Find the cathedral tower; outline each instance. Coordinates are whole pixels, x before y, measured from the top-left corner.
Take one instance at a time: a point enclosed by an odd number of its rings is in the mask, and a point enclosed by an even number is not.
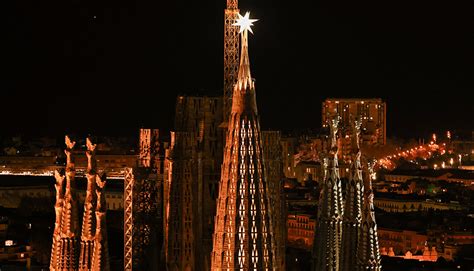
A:
[[[340,265],[340,254],[342,231],[343,205],[341,181],[339,176],[338,157],[337,138],[339,118],[334,118],[330,124],[331,147],[329,157],[324,160],[324,178],[320,195],[318,210],[318,216],[313,254],[313,266],[312,270],[317,271],[339,271]]]
[[[65,138],[66,147],[65,152],[67,158],[67,162],[65,172],[65,176],[55,171],[56,185],[56,221],[53,239],[52,252],[50,266],[50,270],[72,270],[77,269],[77,262],[79,254],[79,249],[80,227],[79,229],[77,198],[75,188],[75,161],[73,151],[76,142],[71,140],[67,135]],[[64,180],[66,181],[65,188],[63,186]]]
[[[373,199],[374,197],[371,182],[374,176],[373,163],[369,163],[368,168],[368,173],[364,183],[365,187],[364,200],[362,213],[361,232],[359,236],[357,253],[358,251],[359,270],[382,271],[380,252],[377,233],[377,226],[375,216]]]
[[[261,134],[257,109],[254,82],[251,77],[248,50],[248,33],[255,20],[249,19],[249,12],[244,17],[240,16],[236,25],[240,26],[241,38],[241,53],[239,71],[233,94],[231,115],[230,115],[222,168],[213,239],[213,250],[211,258],[211,270],[215,271],[226,270],[272,270],[274,261],[274,246],[272,228],[272,211],[269,202],[269,189],[264,166]]]
[[[106,224],[105,218],[106,212],[105,196],[103,192],[105,185],[105,176],[99,176],[97,173],[97,162],[95,156],[95,152],[96,144],[93,144],[89,138],[86,141],[87,149],[86,154],[88,159],[88,163],[86,175],[87,179],[87,188],[84,208],[82,230],[81,234],[79,234],[80,229],[79,225],[75,184],[75,166],[73,152],[75,143],[67,135],[65,139],[66,145],[65,153],[67,157],[66,171],[65,176],[55,171],[56,185],[56,203],[55,205],[56,217],[50,264],[50,270],[82,270],[87,271],[91,270],[106,271],[110,270],[109,266]],[[67,184],[63,188],[65,179]]]
[[[362,175],[361,157],[361,153],[359,144],[360,140],[360,136],[361,120],[355,120],[352,124],[352,162],[350,170],[350,175],[346,186],[344,210],[341,258],[343,262],[341,266],[341,270],[348,271],[355,270],[355,266],[357,265],[357,258],[354,252],[357,251],[358,243],[358,237],[361,232],[362,211],[364,200],[364,187]]]

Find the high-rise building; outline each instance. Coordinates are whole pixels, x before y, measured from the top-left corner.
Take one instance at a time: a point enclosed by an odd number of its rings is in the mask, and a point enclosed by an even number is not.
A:
[[[231,113],[229,120],[221,174],[213,240],[213,249],[211,257],[211,270],[271,270],[276,268],[275,261],[275,245],[273,232],[272,213],[269,196],[269,186],[263,159],[262,138],[257,110],[254,81],[251,77],[248,50],[248,31],[253,22],[247,13],[245,17],[239,16],[238,24],[241,28],[241,55],[237,82],[234,88]]]
[[[56,202],[55,206],[56,218],[52,246],[50,265],[50,270],[110,270],[108,255],[106,222],[105,218],[106,212],[105,196],[103,192],[106,183],[105,176],[100,176],[97,172],[97,163],[95,155],[96,144],[87,139],[87,149],[86,153],[88,160],[88,164],[86,173],[87,181],[87,188],[83,216],[82,233],[79,226],[78,213],[78,205],[75,186],[75,167],[73,151],[75,143],[66,135],[66,148],[65,152],[67,157],[66,171],[64,175],[56,171],[55,174],[56,182],[55,186],[56,190]],[[64,189],[64,181],[66,182]]]
[[[324,101],[322,105],[322,123],[323,127],[326,127],[328,122],[337,115],[341,117],[341,129],[343,132],[350,131],[352,119],[361,116],[362,128],[361,138],[364,143],[386,145],[386,103],[380,99],[376,98],[372,99],[354,99],[356,98],[347,99],[329,98]]]

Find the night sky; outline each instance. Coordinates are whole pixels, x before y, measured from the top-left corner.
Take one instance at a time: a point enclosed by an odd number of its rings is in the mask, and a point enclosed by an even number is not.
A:
[[[222,92],[223,64],[223,11],[226,1],[76,0],[15,0],[2,2],[1,16],[7,20],[2,43],[8,47],[2,51],[2,66],[6,67],[1,76],[1,133],[61,134],[67,131],[116,135],[136,135],[139,126],[172,129],[175,100],[178,94],[219,96]],[[443,1],[411,0],[361,1],[323,1],[241,0],[241,11],[251,10],[251,17],[260,19],[253,28],[255,35],[250,37],[250,55],[253,75],[256,79],[257,96],[262,127],[269,129],[320,128],[321,101],[328,97],[381,97],[387,101],[388,115],[388,134],[403,137],[417,137],[433,131],[462,129],[473,130],[474,102],[464,94],[474,89],[474,2],[470,0]]]

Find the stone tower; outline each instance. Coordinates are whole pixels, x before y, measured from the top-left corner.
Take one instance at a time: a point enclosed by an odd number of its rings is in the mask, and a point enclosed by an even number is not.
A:
[[[274,261],[274,241],[272,221],[272,210],[269,204],[269,189],[265,171],[260,128],[256,102],[255,86],[250,73],[247,36],[253,21],[248,18],[248,12],[245,17],[240,16],[239,23],[241,27],[241,53],[238,79],[233,92],[231,115],[230,115],[220,181],[213,239],[213,249],[211,257],[211,270],[215,271],[226,270],[272,270]]]
[[[56,203],[55,207],[56,213],[56,220],[52,247],[52,251],[50,265],[50,270],[73,270],[77,269],[77,265],[80,247],[79,244],[80,232],[78,217],[78,213],[77,198],[75,188],[75,161],[73,151],[76,142],[72,141],[67,135],[65,138],[66,147],[65,152],[67,158],[67,162],[64,176],[57,171],[55,172],[56,184]],[[65,189],[63,186],[64,179],[66,180]]]
[[[352,127],[352,161],[349,178],[346,185],[343,223],[343,227],[341,256],[342,262],[341,269],[345,271],[354,270],[357,263],[357,258],[354,252],[357,252],[358,242],[358,237],[361,232],[362,209],[364,201],[364,182],[362,177],[361,154],[359,143],[360,141],[360,134],[361,120],[354,120]]]
[[[65,152],[67,157],[66,174],[62,175],[57,171],[55,172],[56,184],[56,203],[55,205],[56,217],[50,265],[50,270],[110,270],[108,255],[106,223],[105,217],[106,213],[105,195],[102,193],[105,186],[105,176],[99,176],[97,172],[97,164],[95,156],[95,151],[96,145],[92,143],[90,139],[86,139],[87,145],[87,149],[86,154],[88,159],[88,163],[86,175],[87,179],[87,187],[83,218],[82,232],[79,234],[80,229],[78,219],[77,200],[75,190],[75,166],[73,152],[75,143],[66,135],[66,148]],[[66,188],[63,187],[64,180],[66,180]]]
[[[371,181],[373,175],[373,164],[368,165],[368,174],[363,174],[361,162],[360,140],[361,126],[360,119],[353,122],[352,129],[352,154],[350,174],[346,184],[344,201],[342,200],[341,185],[337,165],[337,150],[336,137],[339,118],[335,117],[330,124],[332,146],[329,158],[329,165],[325,162],[325,176],[319,202],[318,221],[316,232],[315,246],[313,252],[313,271],[320,271],[332,270],[337,271],[359,271],[366,270],[381,271],[381,264],[374,209]]]
[[[313,253],[313,265],[312,270],[317,271],[340,271],[340,253],[342,233],[343,204],[341,180],[339,175],[338,160],[337,135],[338,131],[339,118],[335,118],[330,122],[331,146],[329,157],[324,160],[324,178],[320,195],[318,210],[318,215],[315,239]]]
[[[362,215],[361,230],[359,236],[357,254],[358,252],[358,264],[361,270],[380,271],[382,270],[379,246],[377,232],[377,226],[375,216],[373,199],[374,197],[371,182],[374,175],[373,167],[375,163],[369,163],[368,168],[368,173],[364,181],[365,189]]]

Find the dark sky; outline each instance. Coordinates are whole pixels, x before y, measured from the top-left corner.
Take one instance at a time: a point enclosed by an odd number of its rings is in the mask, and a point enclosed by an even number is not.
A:
[[[221,95],[222,91],[223,19],[224,1],[90,0],[15,0],[2,3],[2,17],[7,19],[7,31],[1,42],[8,47],[2,51],[2,65],[8,69],[2,73],[0,109],[3,133],[62,133],[69,131],[105,134],[136,134],[139,126],[171,128],[175,101],[177,94]],[[250,41],[250,55],[253,75],[256,79],[257,97],[263,127],[277,129],[320,128],[321,101],[327,97],[382,97],[388,102],[388,135],[412,136],[443,129],[473,129],[473,100],[466,95],[474,89],[474,2],[469,0],[445,1],[433,0],[323,1],[241,0],[241,11],[251,10],[251,17],[259,18]]]

